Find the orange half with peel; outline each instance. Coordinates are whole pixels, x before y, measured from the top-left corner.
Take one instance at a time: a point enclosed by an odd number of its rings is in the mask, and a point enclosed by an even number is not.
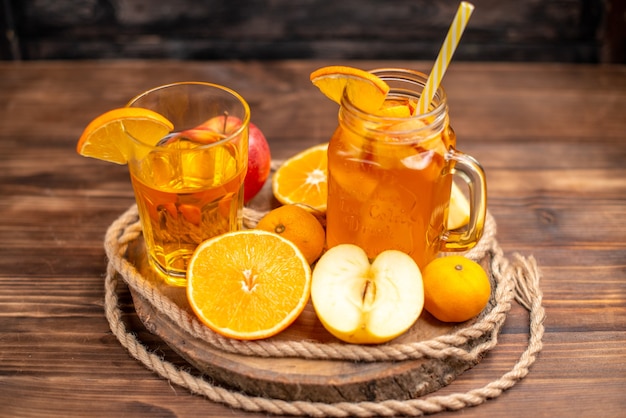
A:
[[[328,160],[327,156],[328,142],[304,150],[285,161],[275,173],[272,179],[272,191],[277,200],[283,204],[300,204],[312,209],[324,212],[326,211],[328,185],[327,180],[327,172]]]
[[[250,340],[267,338],[277,334],[293,323],[304,309],[310,297],[311,281],[311,270],[308,262],[295,244],[277,234],[260,230],[243,230],[219,235],[200,244],[191,258],[187,271],[187,297],[191,307],[200,321],[218,334],[240,340]]]

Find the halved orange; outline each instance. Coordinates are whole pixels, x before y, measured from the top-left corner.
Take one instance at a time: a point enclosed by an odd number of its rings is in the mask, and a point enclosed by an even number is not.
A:
[[[273,193],[277,200],[284,204],[301,204],[320,211],[326,212],[327,192],[327,169],[328,163],[327,156],[328,142],[307,149],[286,160],[275,173],[272,180],[272,187]]]
[[[267,338],[277,334],[293,323],[304,309],[310,297],[311,279],[311,269],[306,259],[293,243],[277,234],[260,230],[242,230],[217,236],[200,244],[194,252],[187,269],[187,298],[194,312],[201,322],[217,333],[234,339],[247,340]]]
[[[126,164],[131,153],[131,145],[128,135],[148,144],[155,145],[173,129],[173,124],[163,116],[149,109],[131,107],[114,109],[98,116],[87,125],[78,141],[76,149],[79,154],[119,164]]]
[[[326,66],[318,69],[311,73],[310,78],[311,82],[320,89],[322,93],[335,102],[340,104],[345,90],[350,102],[362,110],[368,112],[373,112],[379,109],[384,102],[390,88],[388,84],[377,76],[364,70],[346,66]]]

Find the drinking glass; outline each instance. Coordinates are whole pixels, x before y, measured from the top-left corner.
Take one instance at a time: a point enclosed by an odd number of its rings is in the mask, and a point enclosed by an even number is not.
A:
[[[181,82],[158,87],[140,94],[131,100],[126,106],[146,108],[158,112],[174,124],[173,132],[155,144],[142,142],[131,137],[132,149],[128,164],[150,264],[171,285],[184,286],[186,282],[186,270],[188,262],[198,244],[211,237],[241,228],[243,213],[243,184],[247,168],[249,107],[245,100],[235,91],[219,85],[201,82]]]

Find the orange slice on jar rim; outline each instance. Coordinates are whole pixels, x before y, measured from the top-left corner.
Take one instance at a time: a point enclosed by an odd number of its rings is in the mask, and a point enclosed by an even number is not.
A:
[[[345,91],[351,103],[364,111],[371,113],[380,109],[384,102],[390,89],[388,84],[377,76],[364,70],[346,66],[326,66],[313,71],[310,76],[311,82],[325,95],[336,103],[340,104]]]

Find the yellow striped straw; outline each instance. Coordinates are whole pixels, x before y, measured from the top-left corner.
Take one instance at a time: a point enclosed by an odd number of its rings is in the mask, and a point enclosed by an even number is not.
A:
[[[451,58],[454,53],[469,19],[475,7],[470,2],[461,2],[444,42],[440,50],[432,70],[428,78],[417,107],[419,113],[423,114],[427,112],[430,104],[441,82]]]

